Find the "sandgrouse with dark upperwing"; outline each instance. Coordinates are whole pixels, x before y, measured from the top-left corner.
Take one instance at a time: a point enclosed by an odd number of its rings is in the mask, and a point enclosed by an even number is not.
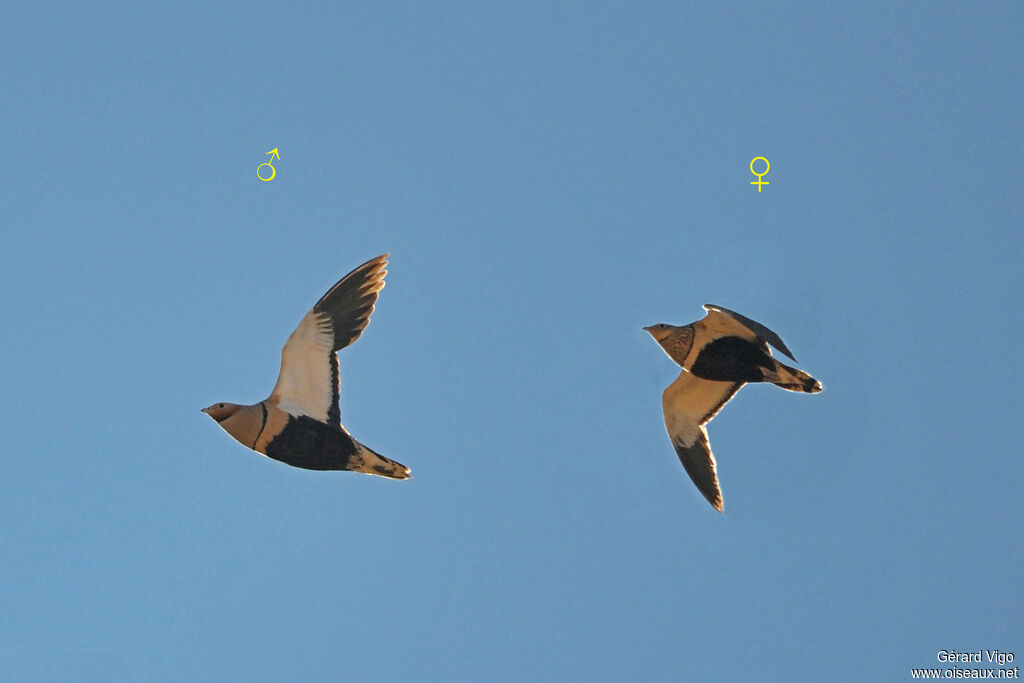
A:
[[[742,315],[721,307],[709,304],[703,307],[708,313],[702,320],[683,326],[660,324],[645,327],[670,358],[683,368],[679,376],[663,393],[663,410],[667,432],[679,458],[693,482],[715,509],[723,511],[723,503],[715,459],[710,447],[705,426],[739,390],[747,382],[769,382],[789,391],[818,394],[822,389],[821,383],[806,372],[783,364],[772,357],[769,344],[790,358],[796,360],[779,336],[764,326]]]
[[[360,265],[334,285],[303,318],[284,346],[278,380],[270,396],[254,405],[217,403],[202,410],[234,438],[247,447],[289,465],[310,470],[348,470],[397,479],[410,478],[409,468],[377,453],[355,440],[341,424],[339,404],[339,377],[337,351],[352,344],[360,336],[367,325],[385,278],[388,253]]]

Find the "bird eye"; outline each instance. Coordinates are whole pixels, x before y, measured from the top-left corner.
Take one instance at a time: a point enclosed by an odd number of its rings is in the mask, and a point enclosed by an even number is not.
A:
[[[218,408],[224,408],[224,404],[223,403],[219,403],[221,404],[218,404]]]

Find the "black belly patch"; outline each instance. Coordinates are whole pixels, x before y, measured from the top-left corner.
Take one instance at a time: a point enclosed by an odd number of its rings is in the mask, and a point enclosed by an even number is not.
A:
[[[284,429],[267,444],[266,454],[270,457],[296,467],[313,470],[344,470],[351,456],[356,454],[355,442],[350,436],[339,428],[318,421],[306,416],[290,416]]]
[[[702,347],[690,371],[698,377],[712,381],[751,382],[763,381],[762,369],[770,369],[775,365],[770,356],[757,344],[735,336],[728,336],[717,339]]]

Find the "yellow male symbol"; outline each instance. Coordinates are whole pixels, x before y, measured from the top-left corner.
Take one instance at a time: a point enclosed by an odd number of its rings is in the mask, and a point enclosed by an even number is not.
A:
[[[276,171],[269,161],[258,166],[257,175],[261,181],[270,182],[276,175]],[[268,166],[271,170],[270,176],[267,178],[263,178],[259,170],[264,166]],[[276,157],[279,161],[278,147],[265,154],[272,155],[272,160]]]
[[[763,157],[756,157],[750,161],[750,169],[753,174],[758,177],[758,181],[751,181],[751,184],[758,184],[758,192],[761,192],[761,185],[770,184],[769,181],[764,181],[760,179],[769,172],[770,166],[768,160]],[[761,173],[754,172],[754,162],[759,159],[764,160],[766,165],[765,171]]]

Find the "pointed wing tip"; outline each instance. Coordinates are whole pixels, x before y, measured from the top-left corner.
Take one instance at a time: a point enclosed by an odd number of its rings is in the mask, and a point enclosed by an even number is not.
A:
[[[370,266],[370,270],[375,271],[375,277],[372,278],[373,281],[379,281],[382,285],[388,273],[387,267],[389,264],[390,253],[385,253],[372,259],[363,265]]]
[[[350,274],[361,271],[366,274],[374,273],[375,274],[379,273],[382,278],[388,272],[384,269],[388,266],[390,253],[385,253],[370,259],[354,269]]]
[[[724,505],[720,488],[716,485],[713,490],[705,490],[694,480],[693,484],[697,485],[697,489],[713,508],[719,513],[723,513],[724,509]],[[717,479],[715,483],[717,484]]]
[[[704,310],[710,312],[718,312],[729,316],[736,320],[751,330],[754,334],[763,339],[793,361],[798,362],[794,355],[778,335],[765,326],[732,310],[713,304],[704,304]]]
[[[705,491],[699,484],[697,487],[700,492],[714,509],[721,514],[724,510],[724,504],[721,492],[721,489],[717,479],[717,473],[712,487]],[[695,480],[694,484],[698,484]]]

